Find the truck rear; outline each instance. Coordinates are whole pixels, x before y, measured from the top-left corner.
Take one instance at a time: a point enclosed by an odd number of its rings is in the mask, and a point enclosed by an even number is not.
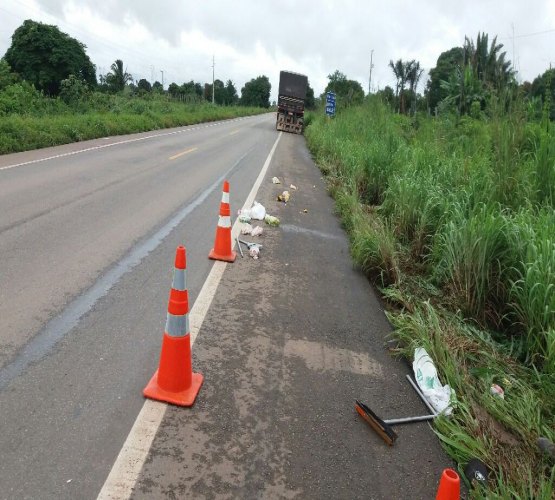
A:
[[[280,75],[276,129],[292,133],[302,134],[304,121],[304,108],[308,82],[307,76],[296,73],[281,70]]]

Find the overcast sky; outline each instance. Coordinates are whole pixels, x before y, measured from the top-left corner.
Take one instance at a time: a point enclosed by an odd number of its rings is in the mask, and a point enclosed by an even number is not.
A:
[[[136,80],[162,81],[162,70],[165,89],[171,81],[180,84],[191,79],[203,83],[212,81],[212,57],[215,56],[215,76],[225,82],[231,78],[239,92],[245,82],[260,75],[269,76],[272,86],[272,99],[276,98],[279,71],[285,69],[306,74],[317,96],[324,91],[329,74],[338,69],[368,90],[371,54],[373,50],[372,89],[378,89],[395,82],[387,63],[392,59],[417,60],[426,71],[435,66],[439,53],[463,44],[465,34],[475,39],[479,30],[497,36],[518,71],[519,80],[531,80],[555,63],[555,0],[466,0],[379,1],[329,0],[196,0],[166,0],[158,2],[151,0],[3,0],[0,4],[0,56],[9,48],[14,30],[27,18],[55,25],[87,46],[87,53],[99,72],[106,73],[115,59],[121,59]]]

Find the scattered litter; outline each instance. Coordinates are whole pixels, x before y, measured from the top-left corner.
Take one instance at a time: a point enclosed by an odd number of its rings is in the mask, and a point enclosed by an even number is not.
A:
[[[267,214],[264,219],[265,223],[271,226],[279,226],[280,222],[280,221],[277,217],[273,216]]]
[[[72,479],[69,479],[65,482],[68,484],[72,482]]]
[[[250,214],[252,219],[260,220],[264,220],[266,214],[266,210],[265,207],[256,201],[254,201],[252,208],[251,206]]]
[[[272,178],[272,183],[275,184],[281,184],[281,180],[280,182],[279,178],[275,177]]]
[[[250,209],[242,209],[238,210],[239,222],[249,223],[252,219],[263,220],[266,213],[265,207],[256,201],[255,201]]]
[[[303,209],[302,213],[308,213],[308,210],[307,209]]]
[[[252,233],[252,229],[253,229],[252,225],[248,223],[245,223],[241,229],[241,234],[247,235]]]
[[[493,396],[498,397],[502,399],[504,399],[504,389],[500,386],[497,384],[492,384],[491,389],[490,387],[490,392]]]
[[[253,246],[249,248],[249,254],[252,258],[256,260],[259,258],[260,248],[257,246]]]
[[[241,229],[241,234],[246,235],[258,236],[263,233],[263,228],[259,226],[257,226],[253,227],[252,225],[247,223],[246,225],[245,223]]]
[[[416,348],[414,355],[413,369],[418,385],[427,399],[438,413],[442,413],[449,416],[452,412],[452,408],[450,404],[451,399],[455,397],[455,393],[449,385],[442,386],[438,377],[436,368],[432,360],[424,348]]]
[[[238,212],[238,220],[243,223],[249,223],[251,220],[251,210],[249,209],[239,209]]]
[[[244,241],[245,240],[239,240],[238,238],[238,242],[243,244],[246,245],[249,251],[249,255],[255,260],[259,258],[260,250],[262,247],[262,245],[257,243]]]
[[[477,484],[485,486],[487,485],[488,474],[488,470],[486,466],[483,462],[476,458],[470,460],[464,469],[464,473],[466,477],[473,487]]]
[[[291,184],[290,187],[290,189],[295,190],[297,190],[297,187],[295,185]]]
[[[287,191],[283,191],[283,193],[279,195],[278,194],[277,200],[282,202],[286,203],[289,201],[290,197],[290,193]]]

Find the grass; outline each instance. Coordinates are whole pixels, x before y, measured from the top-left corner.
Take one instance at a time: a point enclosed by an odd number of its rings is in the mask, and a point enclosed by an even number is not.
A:
[[[359,107],[340,111],[333,121],[314,115],[306,132],[307,142],[328,181],[330,193],[335,197],[337,210],[350,237],[353,260],[376,283],[391,306],[388,315],[403,348],[398,352],[412,359],[415,346],[424,346],[437,364],[441,378],[456,390],[457,400],[453,417],[436,419],[434,427],[443,445],[462,470],[470,458],[480,458],[489,466],[491,477],[487,491],[472,490],[475,498],[553,498],[553,460],[542,454],[535,442],[540,435],[555,441],[555,217],[553,190],[555,175],[555,138],[548,122],[528,122],[523,104],[515,103],[508,112],[493,103],[486,118],[420,117],[413,119],[395,114],[374,98]],[[505,400],[493,396],[489,390],[494,382],[505,389]]]
[[[26,93],[14,94],[6,91],[0,92],[0,154],[5,154],[64,144],[109,136],[134,133],[251,115],[268,111],[258,108],[213,106],[209,104],[187,104],[160,96],[148,98],[133,96],[110,95],[97,93],[84,100],[68,106],[58,99],[49,99],[37,96],[31,90]]]

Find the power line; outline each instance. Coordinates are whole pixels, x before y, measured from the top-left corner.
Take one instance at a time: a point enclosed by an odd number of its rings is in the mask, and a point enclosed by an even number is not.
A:
[[[541,35],[555,32],[555,28],[553,29],[552,29],[536,32],[519,35],[515,35],[508,37],[500,37],[499,40],[506,40],[523,38]]]

